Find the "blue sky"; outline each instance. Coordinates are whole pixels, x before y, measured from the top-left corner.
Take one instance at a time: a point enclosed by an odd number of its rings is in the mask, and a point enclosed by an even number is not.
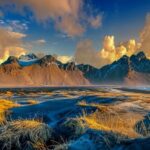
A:
[[[144,27],[146,15],[150,12],[150,1],[148,0],[76,0],[80,2],[82,1],[82,5],[77,3],[81,7],[73,12],[69,12],[74,19],[79,21],[82,26],[84,30],[80,35],[75,35],[71,33],[71,37],[69,32],[66,28],[66,24],[60,23],[59,22],[57,26],[58,19],[62,17],[61,14],[57,14],[57,12],[62,10],[54,10],[54,18],[51,11],[49,16],[44,16],[44,12],[40,17],[40,12],[37,11],[43,11],[47,4],[48,0],[44,0],[40,10],[40,6],[34,7],[34,2],[33,4],[26,2],[23,0],[11,0],[13,1],[7,0],[7,3],[0,2],[1,20],[5,22],[5,24],[1,24],[1,27],[12,26],[11,22],[15,21],[15,20],[19,21],[18,26],[26,25],[23,28],[15,27],[12,30],[26,34],[25,39],[24,37],[22,42],[29,43],[33,46],[28,49],[36,53],[41,52],[52,54],[65,55],[74,55],[76,48],[77,44],[81,41],[86,39],[90,39],[93,41],[95,50],[98,50],[102,48],[102,44],[103,38],[107,35],[113,35],[115,38],[115,42],[118,43],[122,41],[126,41],[132,38],[139,40],[139,34],[143,27]],[[100,19],[94,27],[90,24],[90,18],[96,19],[96,17],[100,17]],[[41,44],[34,44],[39,40],[46,40]],[[78,14],[78,19],[74,18],[74,13]],[[64,1],[72,1],[70,0],[61,0]],[[77,21],[74,25],[78,25]],[[34,1],[41,1],[39,0],[31,0]],[[53,3],[55,1],[49,0]],[[60,25],[62,27],[56,27]],[[39,10],[34,10],[37,8]],[[46,19],[43,17],[47,17]]]

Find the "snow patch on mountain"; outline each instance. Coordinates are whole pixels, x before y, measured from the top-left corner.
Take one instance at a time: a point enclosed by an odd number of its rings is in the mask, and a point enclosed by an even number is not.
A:
[[[38,62],[39,60],[39,59],[35,54],[31,53],[26,55],[21,55],[19,58],[19,64],[24,67],[25,66],[29,66]]]

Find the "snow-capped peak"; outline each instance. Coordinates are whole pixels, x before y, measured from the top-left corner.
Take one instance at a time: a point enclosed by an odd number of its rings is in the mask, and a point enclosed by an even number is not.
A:
[[[39,59],[38,58],[35,54],[31,53],[26,55],[21,55],[19,58],[19,60],[23,60],[26,61],[35,59]]]

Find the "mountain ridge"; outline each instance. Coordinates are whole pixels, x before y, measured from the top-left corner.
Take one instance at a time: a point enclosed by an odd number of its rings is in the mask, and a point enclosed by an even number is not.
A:
[[[0,73],[1,77],[0,81],[0,85],[12,85],[16,86],[19,85],[28,86],[33,85],[37,86],[46,85],[50,86],[54,85],[61,86],[75,86],[79,85],[100,84],[119,84],[136,85],[134,84],[140,85],[144,84],[149,85],[150,83],[150,60],[145,56],[144,52],[140,52],[135,55],[135,54],[129,57],[125,55],[119,59],[120,60],[115,61],[111,64],[106,65],[100,68],[96,68],[90,65],[86,64],[75,64],[75,62],[69,62],[64,64],[59,61],[52,55],[47,55],[39,59],[35,54],[24,56],[19,57],[21,58],[17,58],[11,55],[5,62],[0,65]],[[19,62],[23,58],[27,59],[24,64]],[[28,61],[28,56],[29,58],[29,64]]]
[[[47,86],[71,86],[84,85],[88,85],[90,84],[88,80],[85,77],[84,79],[83,73],[79,70],[78,69],[72,70],[68,68],[69,69],[62,69],[64,68],[59,66],[63,65],[52,56],[50,55],[48,55],[40,59],[35,63],[31,65],[27,66],[21,66],[18,59],[15,57],[10,56],[1,66],[0,64],[0,76],[1,74],[0,82],[0,86]]]
[[[142,76],[142,74],[145,80],[146,77],[146,81],[144,80],[144,85],[147,81],[147,84],[150,84],[150,79],[148,79],[150,72],[150,60],[145,56],[144,52],[140,52],[136,55],[131,55],[133,56],[129,57],[125,55],[119,59],[120,60],[115,61],[111,64],[106,65],[101,68],[97,68],[91,71],[90,69],[88,72],[84,72],[84,76],[88,79],[94,84],[96,83],[115,84],[129,84],[129,81],[131,77],[131,73],[132,71],[132,75],[135,74],[136,74],[136,78],[138,78],[138,76]],[[133,82],[138,84],[139,81],[141,85],[142,83],[141,79],[140,81],[137,80]],[[134,79],[132,76],[132,80],[134,80]],[[90,75],[93,74],[95,75]]]

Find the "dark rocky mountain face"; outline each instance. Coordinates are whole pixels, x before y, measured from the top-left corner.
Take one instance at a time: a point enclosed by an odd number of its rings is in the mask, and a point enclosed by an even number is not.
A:
[[[52,63],[56,63],[56,58],[51,55],[47,55],[45,56],[38,61],[38,63],[42,66],[47,66],[51,64]]]
[[[131,65],[133,69],[134,70],[138,72],[146,73],[150,73],[150,60],[146,58],[145,54],[143,52],[139,52],[137,55],[133,55],[130,57]]]
[[[62,64],[62,68],[65,70],[71,71],[78,70],[77,66],[76,66],[75,62],[68,62],[70,63]]]
[[[126,56],[124,56],[121,58],[117,61],[116,61],[110,65],[104,67],[100,69],[99,68],[100,75],[101,73],[101,78],[102,78],[101,82],[108,83],[116,83],[116,82],[120,83],[122,82],[124,78],[127,74],[129,70],[129,58]]]
[[[2,65],[10,64],[14,64],[14,63],[18,64],[18,58],[14,57],[15,56],[10,56]]]
[[[90,65],[86,64],[87,65],[81,64],[76,66],[78,67],[78,69],[82,71],[84,76],[92,83],[95,84],[99,83],[100,79],[99,73],[97,68],[94,67]]]
[[[140,52],[136,55],[132,55],[131,57],[125,56],[124,56],[117,61],[116,61],[111,64],[105,66],[99,69],[96,68],[89,65],[78,65],[78,68],[83,72],[85,77],[92,83],[97,84],[103,84],[101,83],[108,84],[122,84],[128,76],[129,72],[131,74],[130,72],[133,72],[132,75],[136,73],[136,79],[139,75],[141,80],[142,73],[145,79],[145,76],[149,76],[150,72],[150,61],[145,55],[143,52]],[[132,79],[133,81],[133,78]]]
[[[47,55],[37,61],[37,63],[41,65],[42,66],[48,66],[52,64],[58,66],[61,70],[61,68],[64,69],[63,66],[65,65],[63,64],[54,57],[55,56],[49,55]]]
[[[128,58],[127,56],[123,56],[122,58],[117,61],[116,61],[109,65],[107,65],[99,69],[96,68],[89,65],[78,65],[78,68],[83,72],[85,77],[92,83],[96,84],[103,83],[110,83],[114,82],[118,81],[116,82],[121,82],[123,80],[124,76],[126,76],[128,72],[129,68],[128,62]]]

